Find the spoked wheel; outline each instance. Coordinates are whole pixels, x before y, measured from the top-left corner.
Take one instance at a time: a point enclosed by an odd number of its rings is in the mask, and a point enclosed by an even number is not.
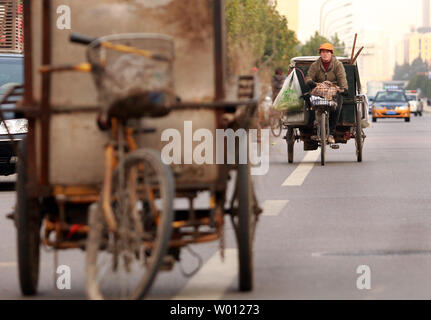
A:
[[[37,291],[39,272],[40,240],[40,234],[41,220],[37,200],[28,197],[26,186],[28,180],[27,173],[27,156],[26,139],[19,144],[20,156],[17,165],[17,174],[18,172],[16,191],[17,189],[17,199],[15,217],[15,221],[17,229],[17,245],[19,277],[21,292],[25,295],[34,295]]]
[[[289,126],[287,130],[286,138],[287,146],[288,159],[288,163],[293,163],[294,157],[294,147],[295,141],[294,130],[293,128]]]
[[[282,131],[282,123],[281,119],[280,119],[276,117],[271,116],[270,121],[270,125],[271,131],[274,137],[278,137],[281,135]]]
[[[253,243],[257,219],[257,201],[254,192],[251,178],[249,165],[238,165],[238,171],[236,184],[236,188],[232,203],[237,202],[233,205],[231,217],[237,239],[239,255],[239,291],[251,291],[253,288]]]
[[[321,165],[324,166],[325,164],[326,144],[327,144],[326,139],[326,127],[327,123],[326,118],[326,113],[322,112],[320,115],[319,123],[320,129],[319,127],[320,132],[319,136],[321,145]]]
[[[87,296],[92,299],[142,299],[149,290],[163,261],[171,238],[173,215],[174,182],[171,169],[162,162],[159,154],[152,150],[142,149],[133,152],[125,156],[124,161],[120,162],[113,176],[112,193],[112,207],[118,227],[116,232],[108,231],[100,205],[93,205],[90,210],[89,221],[90,231],[88,237],[86,251],[86,274]]]
[[[357,108],[356,111],[356,133],[355,142],[356,148],[357,162],[362,162],[362,153],[364,138],[363,140],[361,121],[361,116]]]

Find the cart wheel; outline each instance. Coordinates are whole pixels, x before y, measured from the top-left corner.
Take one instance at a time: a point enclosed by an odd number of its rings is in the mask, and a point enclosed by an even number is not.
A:
[[[361,117],[359,112],[357,108],[356,110],[356,136],[355,140],[356,148],[357,162],[362,162],[362,157],[363,141],[362,134]]]
[[[320,116],[320,132],[321,152],[321,165],[324,166],[325,164],[326,143],[326,115],[325,113],[321,113]]]
[[[238,165],[238,207],[237,236],[239,256],[239,291],[251,291],[253,288],[253,242],[256,223],[256,216],[254,212],[254,204],[253,188],[250,177],[249,165]]]
[[[32,295],[36,294],[38,285],[39,271],[40,241],[40,231],[41,221],[37,201],[28,197],[26,188],[27,180],[27,155],[26,138],[20,143],[19,148],[21,157],[18,159],[17,168],[17,172],[18,176],[16,185],[17,195],[15,218],[17,230],[17,248],[19,276],[20,286],[22,294],[27,295]]]
[[[95,204],[90,207],[89,218],[90,231],[88,236],[86,250],[86,276],[87,296],[92,299],[141,299],[147,294],[162,264],[167,251],[172,232],[174,187],[174,180],[170,167],[162,163],[160,155],[153,150],[141,149],[128,154],[115,170],[113,180],[112,201],[112,207],[118,226],[117,232],[111,232],[107,230],[99,204]],[[124,179],[120,179],[120,172],[123,172]]]
[[[281,119],[276,118],[272,117],[270,119],[270,125],[271,131],[274,137],[278,137],[281,135],[282,131],[282,123]]]
[[[286,137],[287,147],[288,159],[288,163],[293,163],[294,157],[294,145],[295,143],[294,130],[292,127],[288,127]]]

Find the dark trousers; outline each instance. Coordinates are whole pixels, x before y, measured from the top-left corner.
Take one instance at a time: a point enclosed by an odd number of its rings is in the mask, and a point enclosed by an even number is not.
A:
[[[335,110],[331,110],[329,116],[329,122],[330,134],[333,135],[335,134],[335,130],[341,114],[343,101],[343,97],[340,95],[338,95],[337,100],[337,107]]]

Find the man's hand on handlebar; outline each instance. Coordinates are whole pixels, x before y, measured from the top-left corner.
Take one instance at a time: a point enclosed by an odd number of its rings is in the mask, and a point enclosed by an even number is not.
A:
[[[310,89],[310,90],[314,89],[317,85],[313,80],[308,80],[310,81],[307,81],[306,85],[307,83],[307,85]]]
[[[341,92],[340,90],[340,95],[344,97],[348,97],[349,94],[347,89],[343,88]]]

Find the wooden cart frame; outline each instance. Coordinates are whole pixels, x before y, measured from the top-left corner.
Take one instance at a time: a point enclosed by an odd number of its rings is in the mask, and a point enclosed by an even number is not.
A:
[[[20,145],[20,159],[18,164],[17,203],[15,217],[18,241],[18,260],[21,289],[23,294],[30,295],[37,293],[39,266],[39,248],[41,243],[56,250],[76,248],[85,249],[85,237],[89,230],[86,221],[88,206],[99,199],[100,189],[95,186],[54,185],[51,181],[49,172],[51,147],[50,142],[50,127],[52,116],[56,114],[93,113],[99,108],[63,108],[59,110],[51,108],[52,85],[53,81],[51,72],[43,73],[40,90],[40,102],[35,101],[33,54],[32,29],[32,13],[34,1],[24,0],[25,77],[23,102],[16,112],[24,112],[29,122],[29,130],[26,141]],[[193,183],[180,185],[177,189],[177,196],[188,197],[191,201],[189,210],[179,210],[175,211],[174,234],[170,244],[170,248],[179,248],[188,244],[220,240],[223,247],[224,214],[230,214],[236,232],[239,249],[239,288],[245,291],[251,290],[253,286],[253,252],[252,247],[255,225],[259,211],[251,184],[249,164],[221,165],[220,175],[215,183]],[[255,77],[251,76],[240,77],[238,83],[238,101],[226,101],[226,56],[225,9],[224,0],[213,1],[214,47],[214,100],[210,102],[184,102],[174,106],[173,110],[198,109],[215,110],[218,119],[217,128],[225,128],[221,118],[226,114],[234,114],[240,106],[246,114],[246,121],[239,124],[247,128],[256,111],[258,102]],[[52,50],[53,42],[51,31],[52,26],[55,22],[52,16],[52,0],[41,0],[42,4],[43,16],[41,28],[42,41],[42,65],[52,65]],[[204,190],[211,191],[211,205],[206,209],[195,211],[191,202],[198,192]],[[230,170],[237,171],[236,190],[229,207],[225,205],[227,199],[226,190]],[[202,225],[213,227],[212,232],[201,232],[196,228]],[[185,233],[181,232],[182,227],[196,227],[193,232]],[[64,235],[73,232],[79,240],[67,239]],[[45,236],[39,237],[42,224]],[[55,234],[54,240],[49,235]],[[233,198],[239,200],[234,203]]]

